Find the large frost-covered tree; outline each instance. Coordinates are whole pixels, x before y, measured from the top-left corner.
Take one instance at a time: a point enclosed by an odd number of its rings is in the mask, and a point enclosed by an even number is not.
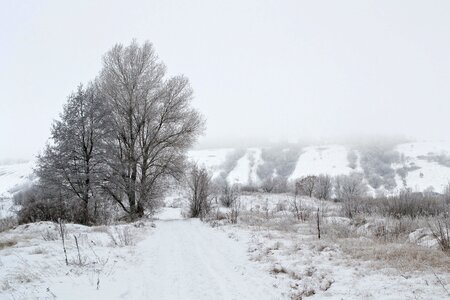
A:
[[[78,215],[78,221],[84,224],[90,223],[96,216],[96,203],[91,203],[99,187],[104,164],[103,153],[103,141],[105,130],[105,113],[100,99],[94,86],[90,84],[84,89],[81,85],[77,91],[69,97],[59,120],[54,122],[51,132],[51,142],[46,148],[43,154],[39,157],[38,162],[37,174],[40,180],[40,185],[45,189],[52,189],[64,194],[66,202],[72,199],[79,201],[79,207],[81,211]]]
[[[111,137],[108,141],[108,168],[103,188],[122,208],[132,219],[143,215],[145,208],[153,209],[155,200],[160,194],[163,180],[169,176],[178,177],[182,170],[186,151],[194,142],[203,129],[203,122],[199,113],[190,106],[192,90],[187,79],[181,76],[165,79],[165,67],[158,59],[149,41],[141,45],[133,41],[129,46],[116,45],[104,56],[104,65],[98,80],[99,88],[109,107],[110,127]]]

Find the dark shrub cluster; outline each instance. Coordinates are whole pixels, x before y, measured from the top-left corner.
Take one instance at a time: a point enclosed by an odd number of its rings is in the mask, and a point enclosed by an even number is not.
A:
[[[400,218],[404,216],[412,218],[415,218],[423,216],[438,216],[445,212],[448,208],[442,195],[433,195],[425,193],[414,193],[407,190],[396,196],[360,199],[359,204],[359,212],[371,214],[377,214],[388,217]]]

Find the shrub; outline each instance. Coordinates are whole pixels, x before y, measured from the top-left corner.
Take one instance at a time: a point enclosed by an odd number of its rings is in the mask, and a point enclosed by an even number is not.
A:
[[[34,186],[31,188],[19,193],[14,196],[14,201],[16,205],[22,206],[18,212],[18,223],[21,224],[42,221],[51,221],[55,222],[59,219],[67,219],[68,210],[62,196],[56,199],[52,194],[54,193],[46,193],[41,188]],[[72,214],[76,213],[76,210],[72,210]]]
[[[408,190],[405,190],[398,195],[394,196],[360,200],[361,203],[360,208],[361,212],[372,214],[376,213],[384,216],[388,216],[396,218],[401,218],[403,215],[411,218],[415,218],[423,216],[437,216],[443,213],[447,209],[441,196],[434,196],[421,193],[413,193]]]
[[[127,246],[134,245],[135,241],[135,238],[133,232],[129,226],[120,227],[114,226],[113,229],[108,229],[107,233],[111,240],[114,245],[114,246],[121,247]]]
[[[187,176],[186,181],[188,189],[189,195],[189,217],[199,217],[202,219],[207,216],[210,210],[211,206],[211,196],[212,192],[211,185],[211,177],[208,172],[204,167],[199,168],[197,165],[193,165]]]
[[[219,198],[220,201],[223,206],[228,207],[232,207],[235,202],[239,196],[239,186],[236,184],[231,185],[227,182],[225,182],[221,190],[221,194]]]
[[[316,188],[316,185],[318,181],[318,177],[313,175],[308,175],[296,180],[295,185],[295,194],[298,195],[302,195],[312,197],[314,192]]]
[[[14,217],[8,217],[0,219],[0,232],[2,232],[10,229],[15,227],[17,224],[17,219]]]
[[[317,179],[313,193],[314,196],[319,199],[323,199],[327,200],[331,197],[332,189],[332,181],[330,176],[322,174],[317,177]]]
[[[351,218],[357,213],[359,212],[360,208],[359,209],[360,204],[358,200],[366,196],[367,187],[363,180],[363,176],[358,173],[353,173],[349,175],[340,175],[335,178],[335,184],[334,189],[336,198],[342,202],[342,211],[345,216]]]
[[[435,219],[434,224],[429,226],[432,232],[434,237],[443,251],[446,252],[450,253],[450,220],[448,216],[446,217],[442,217]]]

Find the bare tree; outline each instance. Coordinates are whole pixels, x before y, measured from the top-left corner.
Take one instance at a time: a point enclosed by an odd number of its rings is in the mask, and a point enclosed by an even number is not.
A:
[[[205,167],[198,167],[197,165],[193,165],[187,175],[186,181],[189,193],[189,211],[191,217],[199,217],[202,219],[208,214],[211,206],[211,195],[212,191],[211,186],[211,177]]]
[[[239,198],[237,198],[233,203],[231,207],[231,210],[229,216],[230,223],[235,224],[237,224],[241,208],[241,204]]]
[[[268,177],[264,179],[261,185],[261,187],[264,192],[271,193],[281,193],[286,192],[288,191],[288,187],[287,180],[285,177],[277,175],[277,176]]]
[[[264,179],[264,180],[261,185],[262,190],[267,193],[271,193],[274,189],[275,187],[275,183],[272,177]]]
[[[303,221],[302,205],[301,200],[299,197],[299,191],[297,185],[295,185],[294,193],[294,197],[292,199],[291,204],[292,210],[294,214],[298,221],[302,220]]]
[[[330,176],[322,174],[317,177],[317,178],[313,193],[316,198],[321,199],[327,200],[331,197],[332,189],[332,181]]]
[[[450,182],[448,183],[447,184],[444,189],[443,196],[444,194],[444,200],[447,205],[450,205]]]
[[[298,192],[299,195],[303,195],[307,196],[312,197],[314,192],[317,180],[317,176],[312,175],[308,175],[297,180],[295,184],[295,188]]]
[[[181,76],[170,78],[164,81],[165,67],[158,59],[151,44],[147,42],[140,46],[134,41],[128,46],[117,44],[104,56],[104,65],[99,80],[100,89],[109,105],[111,121],[111,134],[107,151],[110,155],[108,162],[109,172],[106,177],[103,188],[132,219],[143,216],[145,207],[152,207],[155,198],[161,195],[164,178],[170,177],[181,178],[185,152],[193,143],[203,128],[202,118],[190,105],[192,90],[187,79]]]
[[[340,200],[354,200],[366,196],[367,186],[364,182],[362,174],[357,173],[353,173],[349,175],[340,175],[335,178],[335,191],[336,197]]]
[[[344,212],[347,217],[352,218],[357,211],[357,200],[361,198],[366,196],[367,190],[367,186],[364,182],[362,174],[357,173],[353,173],[349,175],[340,175],[335,178],[335,194],[337,198],[343,202],[343,208]]]
[[[239,186],[240,185],[236,184],[231,185],[225,180],[221,188],[221,194],[219,198],[221,204],[226,207],[232,207],[235,203],[239,196],[240,191],[239,190]]]

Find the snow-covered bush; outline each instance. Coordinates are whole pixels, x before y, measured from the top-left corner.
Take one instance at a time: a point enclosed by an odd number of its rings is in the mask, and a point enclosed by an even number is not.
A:
[[[219,199],[221,204],[225,207],[230,208],[228,207],[232,207],[238,198],[240,193],[239,186],[236,184],[230,185],[226,180],[221,188]]]
[[[412,219],[420,217],[437,216],[449,211],[448,210],[448,206],[445,205],[445,200],[443,196],[420,193],[414,193],[409,190],[405,190],[397,195],[387,197],[369,198],[364,198],[358,199],[359,207],[359,212],[374,215],[379,215],[385,217],[389,217],[400,218],[404,216]]]
[[[332,181],[330,176],[328,175],[322,174],[317,177],[317,178],[313,193],[314,197],[321,199],[327,200],[331,197],[332,191]]]
[[[354,214],[358,212],[358,200],[365,197],[367,189],[367,187],[363,180],[363,176],[358,173],[353,173],[349,175],[341,175],[336,177],[335,180],[334,190],[336,198],[342,201],[342,211],[346,217],[352,218]]]
[[[119,247],[134,245],[136,237],[131,227],[130,227],[126,225],[124,226],[118,226],[108,227],[107,232],[107,233],[111,240],[114,246]]]
[[[18,193],[14,197],[15,204],[20,206],[20,210],[18,212],[18,220],[19,224],[41,221],[51,221],[55,222],[59,219],[64,219],[74,221],[78,210],[74,206],[71,211],[62,197],[55,197],[55,193],[48,192],[34,185],[32,188]],[[72,217],[68,217],[70,213]]]
[[[212,192],[211,185],[211,177],[206,168],[204,167],[199,167],[196,165],[192,165],[187,175],[186,179],[186,183],[188,192],[189,210],[189,217],[199,217],[202,219],[207,216],[210,210],[211,206],[212,197],[211,196]]]
[[[6,217],[0,219],[0,232],[2,232],[6,230],[10,229],[16,226],[17,225],[17,221],[16,217]]]
[[[434,237],[442,250],[446,252],[450,253],[450,219],[448,215],[440,217],[434,219],[434,224],[430,225],[430,228]]]

